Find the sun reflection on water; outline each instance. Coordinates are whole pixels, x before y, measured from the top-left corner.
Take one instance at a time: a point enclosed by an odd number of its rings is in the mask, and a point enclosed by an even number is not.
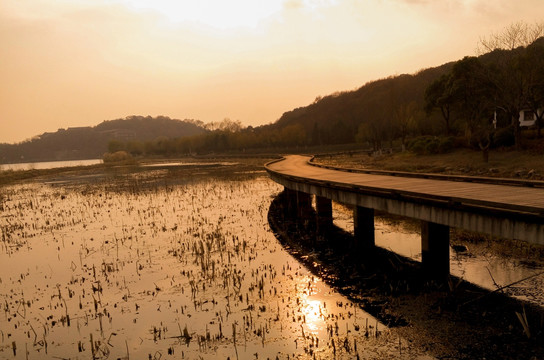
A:
[[[310,335],[320,339],[329,339],[332,335],[343,334],[356,334],[360,332],[361,328],[360,323],[370,324],[370,329],[374,334],[377,326],[380,332],[385,331],[386,327],[371,316],[362,310],[358,309],[358,305],[353,303],[321,281],[321,279],[311,276],[302,279],[298,285],[297,297],[299,304],[299,311],[303,321],[302,329],[306,335]]]
[[[312,300],[306,299],[306,304],[301,311],[305,314],[304,315],[308,329],[313,332],[317,332],[322,326],[323,320],[324,317],[322,313],[321,302],[318,300]]]

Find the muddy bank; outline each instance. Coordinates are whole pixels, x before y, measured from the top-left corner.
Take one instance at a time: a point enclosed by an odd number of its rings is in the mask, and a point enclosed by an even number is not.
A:
[[[451,277],[446,283],[430,280],[423,275],[419,263],[377,247],[373,252],[363,253],[355,251],[350,246],[351,235],[337,227],[324,237],[315,233],[314,216],[308,216],[304,223],[292,221],[286,216],[281,194],[272,203],[269,213],[269,223],[284,246],[311,270],[385,324],[391,327],[414,346],[426,350],[433,356],[443,359],[539,359],[544,357],[543,334],[544,311],[542,307],[512,298],[500,292],[486,290],[455,277]],[[528,326],[524,329],[524,320]]]

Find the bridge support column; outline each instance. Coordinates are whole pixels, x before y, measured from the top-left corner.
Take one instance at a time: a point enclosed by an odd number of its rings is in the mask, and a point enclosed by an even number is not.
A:
[[[358,249],[370,249],[374,248],[375,244],[374,221],[374,209],[356,206],[354,210],[354,227],[355,247]]]
[[[311,195],[307,193],[289,189],[284,187],[284,192],[286,200],[284,213],[287,217],[292,219],[296,218],[304,220],[310,219],[308,215],[312,213],[312,199]]]
[[[285,215],[288,217],[295,217],[297,214],[297,196],[296,191],[289,189],[286,186],[284,189],[284,193],[286,197],[285,210]]]
[[[317,228],[318,232],[322,233],[326,233],[331,229],[333,225],[332,204],[332,200],[321,196],[316,196],[316,202],[317,224]]]
[[[297,211],[297,216],[302,219],[308,218],[309,214],[309,210],[311,210],[312,199],[310,194],[304,192],[298,191],[296,191]]]
[[[450,271],[449,247],[450,231],[449,226],[430,222],[423,221],[421,230],[422,242],[422,264],[425,272],[436,278],[443,278],[448,276]]]

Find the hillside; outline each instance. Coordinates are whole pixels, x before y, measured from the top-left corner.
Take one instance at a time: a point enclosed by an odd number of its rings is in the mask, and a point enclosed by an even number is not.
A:
[[[499,48],[476,57],[467,56],[463,59],[420,71],[414,74],[403,74],[370,82],[355,90],[335,93],[324,97],[319,97],[311,104],[285,112],[277,122],[262,129],[281,134],[298,134],[298,144],[313,145],[344,144],[357,142],[376,150],[391,146],[394,140],[408,146],[407,139],[423,136],[441,136],[463,138],[463,143],[478,147],[478,142],[491,143],[491,148],[514,145],[518,148],[523,145],[522,132],[521,125],[517,120],[522,110],[536,121],[533,127],[539,137],[544,121],[541,110],[544,99],[544,38],[539,38],[531,44],[510,49]]]
[[[337,93],[323,97],[318,97],[313,104],[286,112],[281,117],[273,126],[279,128],[296,125],[302,125],[309,141],[313,145],[328,144],[353,143],[359,127],[362,123],[383,120],[403,104],[414,103],[419,108],[424,108],[424,93],[428,86],[435,80],[451,70],[453,63],[448,63],[440,66],[423,70],[413,75],[405,74],[370,82],[356,90]]]
[[[17,144],[0,144],[0,163],[34,162],[39,161],[72,160],[99,158],[107,151],[109,142],[113,140],[124,141],[150,141],[159,138],[176,138],[205,133],[204,129],[198,121],[172,119],[163,116],[155,117],[131,116],[124,119],[105,121],[94,127],[78,127],[59,130],[55,132],[44,133],[30,140]]]

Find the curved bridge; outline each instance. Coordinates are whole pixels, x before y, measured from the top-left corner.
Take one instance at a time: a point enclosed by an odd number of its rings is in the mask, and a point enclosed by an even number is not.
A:
[[[428,271],[440,276],[449,274],[449,231],[451,227],[544,245],[544,182],[528,182],[504,179],[498,180],[483,178],[468,182],[469,177],[452,177],[436,175],[420,175],[405,173],[370,172],[337,169],[314,165],[309,162],[312,157],[292,155],[264,165],[271,178],[285,187],[298,216],[303,216],[311,203],[311,194],[316,196],[316,210],[318,218],[318,227],[325,230],[332,225],[332,200],[354,206],[354,220],[355,240],[359,249],[368,250],[374,246],[374,209],[389,213],[422,220],[422,264]]]

